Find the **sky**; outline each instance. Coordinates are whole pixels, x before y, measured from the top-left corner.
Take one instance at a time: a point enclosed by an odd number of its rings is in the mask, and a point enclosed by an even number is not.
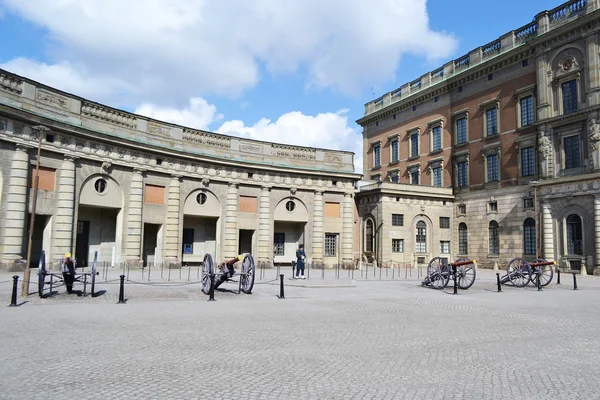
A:
[[[532,21],[540,11],[552,9],[564,2],[553,0],[502,0],[502,7],[483,7],[475,0],[73,0],[0,0],[0,68],[97,102],[150,117],[195,128],[243,137],[289,144],[354,151],[356,172],[362,172],[362,129],[354,122],[364,115],[364,104],[495,39]]]

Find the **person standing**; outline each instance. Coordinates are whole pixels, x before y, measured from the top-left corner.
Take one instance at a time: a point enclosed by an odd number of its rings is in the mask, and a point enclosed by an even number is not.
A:
[[[70,294],[72,293],[72,289],[75,278],[75,267],[73,262],[71,259],[71,253],[66,253],[65,258],[61,266],[61,271],[63,275],[64,282],[67,289],[67,293]]]
[[[304,272],[306,255],[303,244],[300,244],[298,249],[296,252],[296,279],[305,279]],[[300,274],[301,272],[301,276],[299,276]]]

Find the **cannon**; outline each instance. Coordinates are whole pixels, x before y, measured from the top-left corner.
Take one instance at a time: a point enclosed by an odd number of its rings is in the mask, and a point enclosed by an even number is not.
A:
[[[242,292],[246,294],[251,294],[253,288],[255,277],[255,270],[256,268],[254,260],[251,254],[245,254],[242,258],[241,263],[242,263],[240,272],[234,275],[232,275],[225,262],[220,264],[217,271],[216,270],[214,261],[211,255],[207,253],[203,259],[202,268],[201,290],[204,294],[209,295],[211,290],[211,285],[214,285],[213,289],[217,289],[222,284],[226,282],[235,282],[239,284],[238,289],[238,293]],[[237,281],[231,278],[236,275],[240,276]]]
[[[51,297],[53,294],[53,289],[57,283],[59,286],[64,283],[64,279],[62,275],[49,272],[46,267],[45,256],[45,252],[41,251],[38,267],[38,296],[43,298],[46,285],[49,285],[49,293]],[[76,273],[74,283],[76,282],[83,283],[83,295],[86,296],[87,292],[87,285],[91,283],[91,293],[92,297],[95,297],[95,286],[96,276],[100,274],[96,271],[96,266],[98,255],[97,250],[94,255],[94,260],[91,268],[91,272]],[[50,277],[49,281],[46,280]]]
[[[446,288],[451,278],[456,281],[458,288],[465,290],[469,289],[473,284],[476,278],[476,261],[465,258],[461,258],[452,263],[448,264],[446,260],[440,257],[436,257],[430,260],[427,269],[427,277],[421,282],[422,286],[429,286],[439,290]]]
[[[539,258],[531,262],[529,262],[521,258],[516,258],[507,263],[507,274],[500,278],[500,284],[509,284],[516,287],[524,287],[531,283],[536,287],[538,284],[538,279],[541,287],[547,286],[553,279],[555,261],[549,261]]]

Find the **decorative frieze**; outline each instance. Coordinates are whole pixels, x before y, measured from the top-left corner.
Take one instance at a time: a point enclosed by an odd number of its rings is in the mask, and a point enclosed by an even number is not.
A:
[[[84,102],[81,109],[81,114],[90,118],[125,127],[131,129],[137,129],[137,120],[132,115],[111,109],[92,103]]]
[[[301,160],[314,161],[316,158],[316,150],[308,148],[303,148],[292,146],[272,144],[272,155],[279,157],[291,158]]]
[[[156,123],[150,122],[149,122],[147,126],[147,132],[153,134],[159,135],[162,136],[170,136],[170,128],[161,125]]]
[[[262,154],[263,152],[263,147],[262,145],[246,143],[242,143],[239,148],[241,152],[244,152],[258,154]]]
[[[41,102],[52,106],[61,108],[67,110],[69,109],[69,99],[44,90],[38,89],[36,99]]]
[[[594,180],[585,181],[579,182],[573,182],[548,186],[547,186],[540,190],[543,196],[560,196],[571,195],[575,196],[580,195],[589,195],[590,192],[595,193],[600,191],[600,182],[596,179]]]
[[[183,135],[183,141],[193,143],[199,144],[205,146],[218,148],[225,149],[229,149],[230,147],[231,138],[226,136],[213,134],[207,132],[199,131],[191,129],[184,128]]]
[[[0,89],[2,90],[20,95],[22,92],[23,83],[20,79],[4,74],[0,72]]]

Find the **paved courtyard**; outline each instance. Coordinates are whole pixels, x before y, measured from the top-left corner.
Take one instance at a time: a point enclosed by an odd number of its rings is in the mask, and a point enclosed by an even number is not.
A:
[[[473,288],[457,296],[420,287],[416,269],[405,278],[405,271],[374,280],[330,271],[323,277],[314,273],[308,281],[286,281],[285,301],[279,299],[274,269],[265,272],[251,295],[217,291],[216,302],[207,302],[192,274],[154,280],[142,280],[141,271],[130,272],[125,305],[117,305],[119,271],[110,271],[98,283],[99,296],[95,298],[64,294],[62,286],[53,298],[43,299],[31,294],[20,307],[6,307],[10,301],[10,273],[0,273],[0,299],[6,306],[0,307],[0,330],[4,345],[0,349],[0,399],[473,399],[600,399],[600,316],[600,277],[578,277],[579,291],[572,290],[572,278],[563,274],[561,286],[554,283],[539,293],[533,288],[520,289],[504,287],[502,293],[495,293],[495,273],[481,270]],[[227,284],[223,288],[235,290],[235,285]]]

